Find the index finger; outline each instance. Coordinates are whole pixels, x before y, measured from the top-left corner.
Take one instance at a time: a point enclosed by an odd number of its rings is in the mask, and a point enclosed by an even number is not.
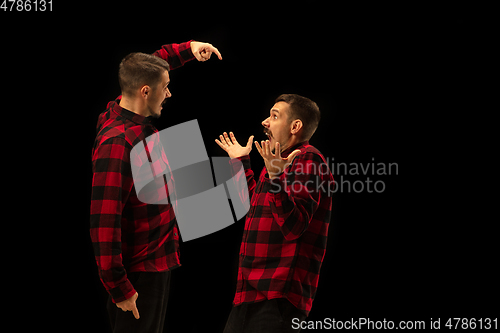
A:
[[[210,44],[210,51],[214,52],[218,56],[219,60],[222,60],[222,56],[218,49],[214,47],[214,46]]]
[[[139,319],[140,317],[137,307],[135,302],[134,301],[134,306],[132,310],[133,314],[136,319]]]

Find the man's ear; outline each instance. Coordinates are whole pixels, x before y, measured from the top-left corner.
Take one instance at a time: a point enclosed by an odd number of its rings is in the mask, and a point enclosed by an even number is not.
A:
[[[151,91],[151,90],[150,86],[146,85],[145,85],[140,89],[140,93],[143,98],[147,98],[149,95]]]
[[[300,130],[302,129],[303,125],[301,120],[299,119],[295,119],[297,120],[292,121],[291,126],[291,134],[296,135],[297,135]]]

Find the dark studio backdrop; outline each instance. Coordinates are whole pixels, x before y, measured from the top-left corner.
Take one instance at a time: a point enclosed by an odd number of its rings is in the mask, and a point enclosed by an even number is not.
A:
[[[478,246],[475,239],[482,231],[463,228],[461,223],[435,208],[425,176],[415,169],[415,154],[420,161],[431,159],[419,117],[431,111],[437,88],[435,81],[444,78],[449,64],[445,59],[460,49],[467,32],[467,17],[463,11],[373,7],[339,8],[314,4],[265,7],[249,4],[218,8],[185,3],[175,9],[165,2],[141,3],[104,8],[55,2],[53,13],[47,14],[46,24],[41,31],[28,33],[24,37],[43,55],[39,60],[38,77],[56,77],[65,102],[60,112],[71,117],[72,128],[62,135],[74,146],[71,161],[81,169],[76,181],[78,189],[59,210],[60,217],[69,216],[68,239],[61,240],[65,270],[64,276],[56,274],[53,290],[61,305],[56,321],[94,332],[107,332],[106,293],[98,277],[88,230],[91,182],[91,151],[98,114],[105,109],[106,103],[120,94],[117,73],[119,61],[130,52],[153,52],[166,43],[179,43],[192,39],[211,43],[222,52],[223,62],[214,57],[204,64],[192,61],[171,73],[171,96],[155,124],[159,130],[193,119],[198,120],[209,156],[227,156],[213,141],[224,131],[233,131],[242,144],[253,134],[258,141],[264,139],[261,121],[267,117],[276,97],[283,93],[297,93],[316,101],[322,113],[321,123],[310,143],[318,148],[335,168],[340,163],[370,166],[368,174],[333,173],[337,182],[344,181],[333,195],[333,208],[327,250],[320,277],[318,291],[308,320],[367,318],[374,320],[425,320],[452,317],[491,317],[496,310],[491,305],[494,276],[490,260],[493,245],[487,239]],[[236,283],[237,258],[244,223],[243,219],[231,226],[208,236],[181,244],[181,268],[173,271],[165,332],[221,332],[230,311]],[[258,176],[264,164],[254,148],[251,153],[252,168]],[[391,174],[377,174],[378,166],[392,164]],[[368,193],[368,177],[372,193]]]

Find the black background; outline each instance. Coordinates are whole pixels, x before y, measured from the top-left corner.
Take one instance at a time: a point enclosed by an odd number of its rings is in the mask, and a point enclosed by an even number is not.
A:
[[[39,282],[28,294],[57,299],[59,308],[48,310],[47,322],[94,332],[107,332],[106,293],[98,277],[88,230],[91,182],[91,153],[97,118],[108,102],[120,94],[117,78],[118,63],[126,54],[138,51],[152,53],[163,44],[193,40],[209,42],[218,48],[225,59],[200,63],[193,61],[171,73],[171,95],[156,126],[160,130],[191,119],[198,119],[209,157],[226,155],[213,141],[224,131],[233,131],[242,144],[252,134],[263,140],[261,121],[266,118],[275,98],[282,93],[297,93],[316,101],[322,112],[322,122],[310,142],[334,163],[398,163],[398,175],[367,176],[385,183],[384,193],[335,193],[327,253],[322,267],[317,294],[309,319],[335,318],[341,320],[364,317],[374,320],[425,320],[452,317],[484,317],[498,315],[498,276],[490,222],[462,214],[459,204],[449,199],[446,173],[451,167],[440,160],[442,148],[452,141],[444,132],[450,110],[458,105],[470,50],[475,45],[468,8],[429,8],[355,5],[350,8],[314,3],[276,6],[236,3],[229,5],[183,3],[175,7],[167,2],[107,3],[106,8],[96,3],[54,1],[52,13],[0,13],[13,19],[5,27],[3,63],[12,67],[13,78],[3,83],[20,84],[30,94],[32,106],[23,127],[49,128],[54,137],[32,136],[33,146],[41,145],[50,151],[48,165],[57,165],[56,175],[42,177],[40,184],[57,183],[62,193],[57,200],[47,199],[43,208],[57,218],[48,226],[40,227],[51,237],[43,237],[39,263],[33,271]],[[212,235],[181,244],[181,267],[173,272],[166,326],[168,332],[221,332],[230,310],[236,282],[237,260],[243,225],[243,220]],[[253,171],[259,173],[264,164],[255,149],[251,153]],[[367,177],[344,175],[344,179],[365,181]]]

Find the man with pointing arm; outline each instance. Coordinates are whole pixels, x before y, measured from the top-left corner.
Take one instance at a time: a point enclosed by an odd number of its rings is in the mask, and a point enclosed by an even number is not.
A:
[[[172,96],[168,87],[170,80],[169,71],[181,66],[190,60],[207,61],[214,52],[222,60],[220,52],[212,44],[190,41],[185,43],[165,45],[153,54],[133,53],[126,56],[119,66],[119,81],[122,95],[108,104],[107,109],[98,116],[97,133],[92,152],[92,164],[93,172],[90,223],[90,233],[100,278],[109,295],[107,308],[113,332],[162,332],[166,313],[170,283],[170,271],[180,266],[179,255],[179,233],[172,204],[151,205],[141,202],[138,198],[132,177],[131,164],[139,162],[130,153],[136,144],[146,142],[157,132],[150,119],[160,117],[166,99]],[[169,168],[162,146],[152,144],[153,149],[149,153],[157,161],[162,160],[162,167]],[[166,188],[174,189],[174,179],[170,176],[164,178]]]

